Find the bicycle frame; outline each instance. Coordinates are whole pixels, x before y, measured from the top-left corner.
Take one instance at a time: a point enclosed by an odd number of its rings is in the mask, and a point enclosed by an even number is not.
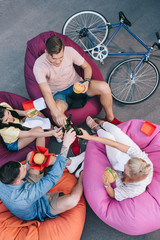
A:
[[[141,55],[143,56],[139,63],[135,66],[135,70],[134,68],[130,77],[131,80],[134,80],[134,74],[138,72],[143,65],[144,60],[148,60],[151,52],[153,48],[151,46],[150,48],[145,44],[143,43],[141,39],[136,36],[132,31],[128,29],[123,22],[119,22],[119,23],[112,24],[108,23],[107,25],[95,27],[98,29],[101,29],[107,26],[111,29],[117,28],[116,29],[109,39],[106,43],[105,46],[107,47],[109,44],[117,34],[120,30],[122,28],[123,28],[135,39],[148,51],[146,52],[113,52],[115,53],[108,52],[108,55],[115,56],[123,56],[128,55],[130,56]],[[89,34],[89,29],[93,29],[93,27],[89,27],[88,29],[83,29],[85,32],[87,36],[95,47],[96,47],[96,45],[93,40]]]
[[[147,57],[145,58],[149,57],[150,54],[152,50],[152,47],[149,48],[146,44],[144,44],[142,40],[135,35],[130,29],[123,24],[123,22],[119,22],[119,23],[112,24],[108,23],[107,25],[95,27],[98,29],[100,29],[101,32],[103,28],[107,26],[111,29],[117,28],[116,29],[109,39],[106,43],[105,46],[107,47],[109,44],[117,34],[120,30],[122,28],[123,28],[143,46],[147,51],[148,52],[117,52],[113,53],[109,52],[108,55],[116,56],[120,55],[121,56],[128,55],[132,56],[137,55],[143,55]],[[96,45],[93,40],[91,36],[90,35],[88,30],[91,29],[96,28],[94,27],[90,27],[86,29],[84,28],[86,34],[89,39],[93,45],[94,46],[96,47]]]

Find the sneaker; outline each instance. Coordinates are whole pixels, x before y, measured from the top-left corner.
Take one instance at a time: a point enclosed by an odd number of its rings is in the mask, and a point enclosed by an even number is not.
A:
[[[119,124],[123,123],[123,122],[114,117],[114,119],[110,122],[115,125],[119,125]],[[105,116],[105,121],[108,121],[106,117]]]
[[[74,156],[76,156],[80,154],[81,150],[79,144],[79,139],[77,136],[75,140],[71,145],[71,150]]]
[[[79,176],[84,167],[84,161],[83,161],[80,168],[76,171],[75,176],[77,178],[79,178]]]
[[[71,162],[72,163],[68,166],[66,166],[66,167],[70,173],[76,172],[75,171],[78,167],[84,160],[85,156],[85,152],[82,152],[79,156],[71,157],[70,156]]]

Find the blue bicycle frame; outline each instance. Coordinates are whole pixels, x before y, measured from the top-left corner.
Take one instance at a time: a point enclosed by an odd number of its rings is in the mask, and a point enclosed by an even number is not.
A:
[[[95,27],[98,29],[102,29],[100,30],[103,31],[103,28],[107,26],[111,29],[118,28],[115,31],[106,43],[105,46],[107,47],[109,44],[117,34],[121,28],[123,28],[135,38],[145,49],[146,47],[147,52],[124,52],[110,53],[109,51],[108,55],[121,55],[119,56],[124,55],[143,55],[145,56],[143,60],[145,59],[145,57],[149,56],[152,50],[152,47],[150,48],[139,39],[141,38],[139,38],[126,27],[124,23],[123,25],[123,22],[119,22],[121,23],[112,24],[108,23],[107,25]],[[90,35],[88,31],[87,30],[92,29],[93,29],[93,27],[89,27],[89,29],[88,27],[85,32],[87,36],[93,45],[94,46],[96,47],[96,45]]]
[[[128,55],[132,56],[137,55],[141,55],[143,56],[139,63],[136,65],[135,69],[133,69],[131,76],[131,80],[133,80],[133,77],[135,73],[137,73],[143,64],[144,60],[148,59],[151,52],[153,48],[151,46],[150,48],[139,39],[141,38],[139,38],[125,26],[126,25],[122,22],[113,24],[108,23],[108,24],[104,26],[99,26],[95,28],[100,29],[103,31],[103,28],[107,26],[111,29],[117,28],[106,43],[105,46],[107,47],[109,44],[117,34],[120,30],[122,28],[123,28],[129,33],[145,48],[146,48],[147,52],[120,52],[110,53],[109,51],[108,55],[117,56]],[[88,32],[88,30],[86,29],[84,29],[88,38],[89,38],[93,45],[94,46],[96,47],[96,45],[90,36]],[[91,27],[87,29],[90,29],[94,29]]]

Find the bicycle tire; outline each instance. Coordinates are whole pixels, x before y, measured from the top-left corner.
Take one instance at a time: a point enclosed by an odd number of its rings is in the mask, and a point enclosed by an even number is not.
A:
[[[139,103],[145,100],[151,96],[154,93],[158,86],[159,82],[159,72],[155,64],[148,60],[143,62],[143,65],[135,75],[134,80],[134,81],[130,79],[132,71],[137,64],[141,59],[139,58],[131,58],[119,63],[111,72],[108,78],[108,83],[111,89],[112,95],[115,100],[121,103],[128,104],[132,104]]]
[[[89,30],[95,42],[95,47],[93,44],[85,34],[84,31],[84,27],[87,28],[92,24],[92,27],[103,26],[107,24],[108,22],[104,16],[98,12],[94,11],[79,11],[68,18],[64,24],[62,28],[62,34],[66,35],[80,46],[85,52],[89,52],[99,44],[103,44],[106,40],[109,32],[109,30],[108,26],[105,26],[103,30],[95,32],[94,33],[95,29]]]

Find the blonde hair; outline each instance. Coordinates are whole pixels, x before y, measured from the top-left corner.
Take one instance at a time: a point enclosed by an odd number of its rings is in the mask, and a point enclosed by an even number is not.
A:
[[[139,180],[136,178],[142,178],[147,176],[151,169],[151,164],[145,163],[147,162],[143,160],[143,159],[135,157],[134,157],[130,159],[129,159],[128,163],[129,169],[129,174],[131,178]]]

